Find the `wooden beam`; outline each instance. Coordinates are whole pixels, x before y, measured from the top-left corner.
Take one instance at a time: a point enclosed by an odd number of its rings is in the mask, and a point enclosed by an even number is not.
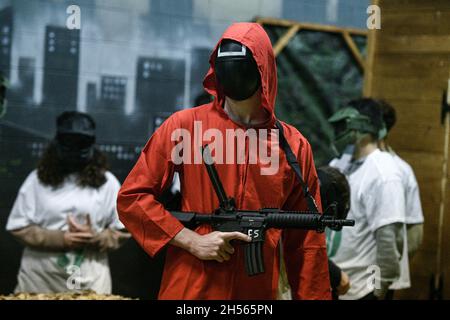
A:
[[[398,54],[394,53],[395,54],[377,54],[377,63],[373,70],[377,75],[379,77],[419,77],[423,79],[430,77],[437,77],[441,79],[448,77],[446,67],[450,65],[449,62],[450,55],[445,53],[440,54],[426,55],[427,63],[423,61],[424,56],[420,53],[416,54],[402,53]]]
[[[297,33],[300,29],[300,24],[295,24],[297,25],[292,25],[284,35],[280,37],[276,43],[273,47],[273,49],[275,57],[277,57],[280,52],[286,47],[289,42]]]
[[[448,35],[450,28],[450,9],[445,11],[440,9],[438,11],[436,8],[427,10],[421,9],[420,13],[414,11],[409,8],[405,8],[401,10],[388,12],[383,8],[382,16],[383,36],[388,35],[404,36],[411,35]]]
[[[363,72],[365,71],[366,65],[365,61],[354,41],[351,36],[347,31],[344,31],[341,33],[345,41],[353,56],[357,62]]]
[[[380,44],[377,48],[377,53],[419,53],[423,54],[450,53],[450,35],[411,35],[399,36],[391,35],[387,36],[380,32],[379,40]]]
[[[253,22],[263,25],[263,18],[259,17],[260,16],[255,16],[253,20]]]
[[[375,55],[375,51],[377,39],[377,29],[373,29],[368,32],[367,42],[366,57],[366,66],[364,74],[363,91],[363,96],[368,97],[372,96],[373,92],[373,75]],[[372,5],[379,5],[379,0],[372,0]]]
[[[316,31],[330,32],[334,33],[338,33],[346,31],[353,35],[367,36],[368,32],[363,29],[349,28],[345,28],[329,25],[325,25],[309,23],[301,23],[296,21],[280,19],[271,18],[267,18],[257,17],[256,22],[263,25],[270,25],[284,27],[291,27],[294,25],[299,25],[301,29]]]

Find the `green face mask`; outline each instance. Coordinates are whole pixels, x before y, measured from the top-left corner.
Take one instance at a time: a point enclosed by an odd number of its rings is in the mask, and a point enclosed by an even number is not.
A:
[[[342,134],[333,141],[333,144],[334,150],[337,156],[339,156],[343,154],[348,145],[354,145],[357,141],[357,135],[356,131],[352,130],[351,130],[347,132],[343,134]]]
[[[333,143],[335,151],[338,156],[342,155],[347,146],[356,144],[362,135],[366,133],[372,133],[378,135],[379,133],[371,123],[368,117],[359,113],[356,109],[348,107],[337,111],[328,121],[334,126],[335,136]]]

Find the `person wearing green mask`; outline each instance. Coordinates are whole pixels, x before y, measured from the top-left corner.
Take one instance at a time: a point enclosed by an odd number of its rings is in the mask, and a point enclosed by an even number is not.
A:
[[[399,278],[401,269],[400,263],[404,245],[405,223],[405,209],[404,190],[401,173],[392,157],[387,153],[378,149],[379,136],[384,134],[384,125],[380,109],[376,107],[377,101],[366,97],[350,102],[347,106],[333,115],[329,120],[334,129],[334,149],[340,157],[331,161],[330,165],[337,168],[346,175],[350,185],[350,211],[347,218],[356,220],[355,227],[340,231],[334,231],[332,246],[334,249],[329,258],[341,268],[349,277],[352,285],[347,293],[338,298],[346,300],[367,299],[384,299],[389,286]]]

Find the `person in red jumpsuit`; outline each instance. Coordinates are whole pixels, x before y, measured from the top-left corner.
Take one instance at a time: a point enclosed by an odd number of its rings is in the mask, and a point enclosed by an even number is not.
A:
[[[205,90],[214,97],[213,102],[193,108],[176,112],[163,123],[148,141],[137,162],[123,184],[119,193],[117,205],[120,219],[136,240],[151,257],[155,256],[163,247],[167,247],[167,255],[158,299],[276,299],[277,295],[280,265],[280,251],[283,256],[293,299],[331,299],[325,239],[324,234],[298,229],[267,229],[263,251],[266,272],[250,277],[245,273],[243,243],[251,239],[243,233],[213,231],[210,225],[202,224],[194,230],[187,229],[158,202],[158,197],[171,183],[175,171],[179,173],[182,197],[181,211],[210,214],[218,207],[219,203],[203,163],[174,161],[173,152],[179,141],[173,141],[173,133],[178,129],[184,129],[193,135],[183,138],[183,143],[190,142],[195,146],[195,125],[200,123],[203,131],[211,129],[226,136],[227,131],[258,129],[276,130],[274,109],[277,92],[277,74],[274,54],[269,37],[261,26],[255,23],[235,23],[227,29],[216,46],[210,57],[210,67],[203,82]],[[238,161],[215,164],[227,195],[235,198],[237,209],[256,210],[263,208],[280,208],[286,210],[307,210],[308,206],[299,182],[287,161],[284,152],[279,152],[278,170],[270,174],[262,174],[263,162],[253,163],[249,161],[249,147],[235,153],[247,160],[243,163]],[[320,192],[310,144],[297,129],[281,121],[287,140],[301,167],[303,176],[320,210]],[[195,151],[195,147],[183,149],[184,156],[194,156]],[[222,151],[225,155],[237,149],[225,145]],[[244,143],[247,147],[250,139],[244,136]],[[274,143],[266,140],[267,145]]]

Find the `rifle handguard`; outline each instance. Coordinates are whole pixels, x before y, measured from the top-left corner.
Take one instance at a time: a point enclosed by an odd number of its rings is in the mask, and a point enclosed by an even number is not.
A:
[[[283,229],[290,228],[299,228],[307,230],[311,230],[322,231],[327,227],[331,227],[336,225],[345,226],[353,226],[355,222],[352,220],[341,220],[329,218],[327,216],[319,214],[284,213],[282,214],[276,213],[269,213],[265,220],[267,228],[279,228]]]

